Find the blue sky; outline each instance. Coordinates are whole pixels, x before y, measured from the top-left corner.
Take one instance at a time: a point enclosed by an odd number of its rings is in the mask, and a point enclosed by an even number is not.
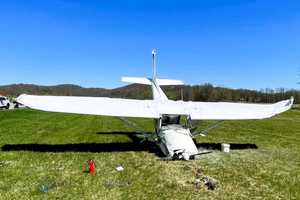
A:
[[[183,80],[188,84],[200,84],[209,82],[215,85],[237,88],[259,89],[269,87],[300,88],[296,83],[300,80],[300,12],[300,1],[278,0],[269,1],[238,0],[154,1],[95,1],[59,0],[43,1],[37,0],[17,1],[0,1],[0,85],[15,83],[30,83],[48,85],[67,83],[77,84],[87,87],[99,87],[112,88],[124,85],[120,80],[121,75],[138,76],[151,76],[151,48],[158,48],[158,76],[162,78],[174,78]]]

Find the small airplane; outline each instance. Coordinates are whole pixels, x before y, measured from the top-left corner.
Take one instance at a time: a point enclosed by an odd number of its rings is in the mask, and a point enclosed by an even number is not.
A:
[[[155,141],[167,159],[174,159],[187,160],[192,159],[197,155],[202,153],[197,148],[193,138],[195,135],[199,135],[194,133],[195,129],[192,125],[192,120],[239,120],[262,119],[271,117],[275,115],[286,111],[291,108],[294,100],[292,96],[290,99],[271,104],[234,103],[224,102],[206,102],[180,101],[169,100],[166,95],[162,90],[160,86],[173,85],[181,85],[185,84],[181,80],[160,79],[156,77],[156,58],[157,52],[155,48],[152,52],[152,58],[153,74],[152,78],[136,77],[122,77],[123,82],[142,84],[151,86],[152,90],[153,100],[143,100],[100,97],[84,97],[62,96],[42,96],[21,94],[16,101],[30,108],[46,111],[95,115],[120,117],[128,126],[135,127],[125,119],[128,117],[143,118],[150,118],[154,119],[155,129],[154,133],[150,134],[143,133],[139,135],[146,140]],[[217,126],[216,124],[199,133],[203,137],[207,131]],[[179,122],[182,116],[185,122],[183,125]]]

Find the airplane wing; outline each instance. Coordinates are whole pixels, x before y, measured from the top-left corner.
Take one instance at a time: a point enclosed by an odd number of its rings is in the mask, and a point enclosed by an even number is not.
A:
[[[85,114],[111,116],[131,117],[152,118],[159,118],[162,114],[166,114],[189,115],[192,120],[232,120],[255,119],[259,119],[268,118],[290,109],[293,103],[293,98],[273,104],[261,104],[239,103],[217,102],[189,102],[165,100],[142,100],[126,99],[102,97],[83,97],[61,96],[46,96],[28,95],[22,94],[17,99],[18,102],[31,108],[40,110],[58,112]]]
[[[268,118],[280,113],[284,112],[288,110],[292,107],[294,100],[292,96],[289,100],[285,100],[272,104],[262,104],[240,103],[216,102],[190,102],[187,109],[188,109],[191,117],[191,119],[198,120],[236,120],[257,119],[261,119]]]
[[[159,118],[158,113],[152,108],[154,108],[152,100],[145,100],[123,99],[118,98],[98,97],[83,97],[61,96],[46,96],[30,95],[22,94],[17,98],[17,102],[31,108],[45,111],[60,112],[69,113],[84,114],[99,115],[110,116],[131,117],[154,118]]]

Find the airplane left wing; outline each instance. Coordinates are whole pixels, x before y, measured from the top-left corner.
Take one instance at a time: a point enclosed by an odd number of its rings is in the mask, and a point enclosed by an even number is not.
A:
[[[61,96],[46,96],[30,95],[22,94],[17,98],[17,102],[31,108],[46,111],[59,112],[81,114],[101,115],[108,116],[132,117],[151,118],[159,118],[159,114],[156,112],[155,107],[152,100],[145,100],[123,99],[118,98],[98,97],[83,97]]]

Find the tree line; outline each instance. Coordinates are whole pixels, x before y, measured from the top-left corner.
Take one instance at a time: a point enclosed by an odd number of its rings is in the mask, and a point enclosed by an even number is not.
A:
[[[273,103],[281,100],[290,98],[292,95],[294,98],[296,103],[300,104],[300,90],[280,88],[274,89],[248,90],[249,89],[232,89],[224,87],[216,87],[208,83],[201,85],[169,86],[162,87],[168,97],[173,100],[196,101],[209,101],[216,102],[218,101],[235,102],[264,103]],[[84,96],[102,96],[124,98],[147,99],[152,99],[151,87],[147,86],[134,84],[114,89],[92,88],[86,88],[76,85],[69,84],[53,86],[43,86],[28,84],[14,84],[12,85],[0,86],[0,94],[7,96],[16,97],[23,93],[29,94],[50,95]]]

